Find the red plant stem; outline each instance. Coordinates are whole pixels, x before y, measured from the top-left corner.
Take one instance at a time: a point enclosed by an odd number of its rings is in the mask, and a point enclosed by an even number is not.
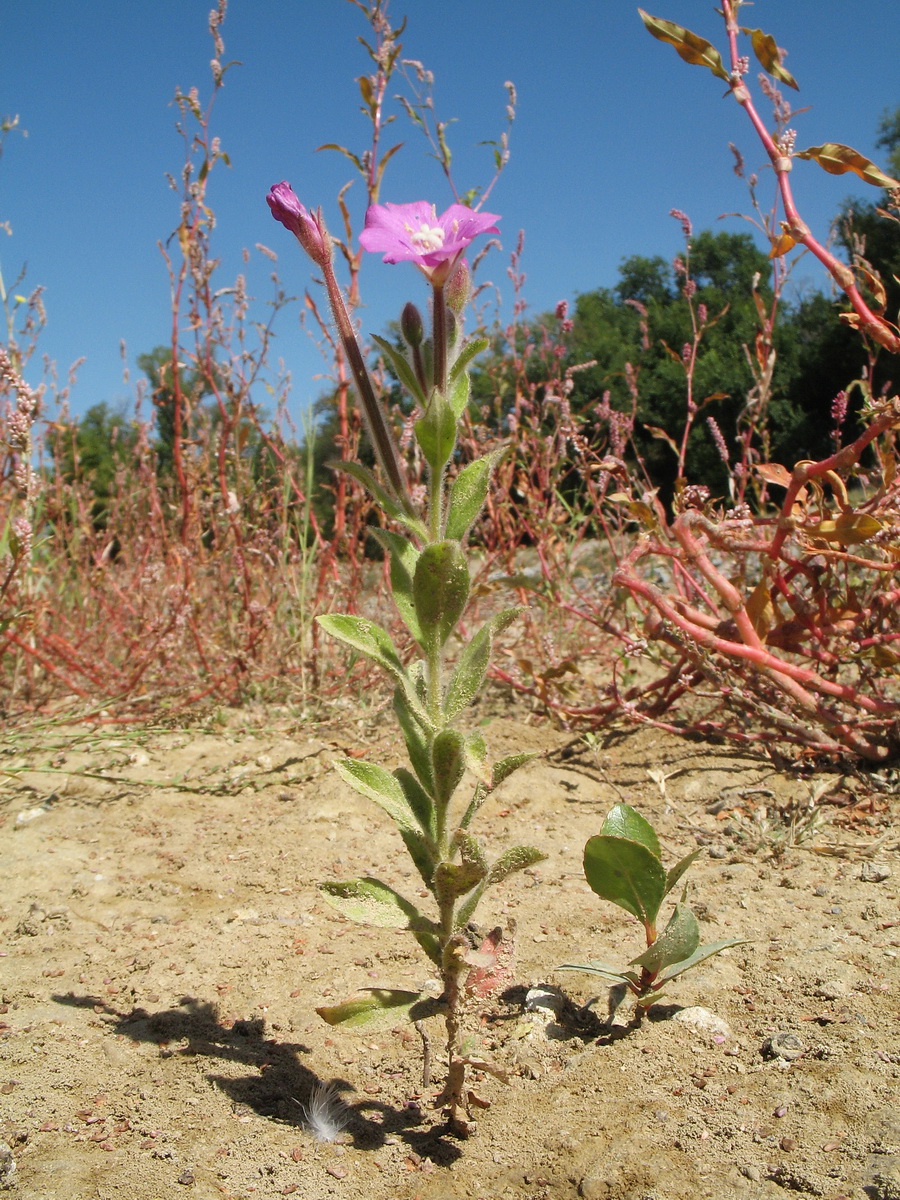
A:
[[[855,465],[868,445],[897,422],[900,417],[900,402],[895,398],[887,409],[874,420],[855,441],[826,459],[816,462],[800,462],[794,468],[783,504],[777,530],[768,549],[769,557],[774,560],[779,558],[785,539],[797,527],[793,514],[793,506],[800,491],[810,479],[822,477],[830,471],[840,472]]]
[[[731,90],[736,100],[745,110],[773,165],[787,221],[788,231],[795,241],[805,246],[826,268],[847,296],[859,319],[859,327],[875,341],[893,353],[900,353],[900,336],[886,322],[871,311],[857,288],[853,272],[816,240],[797,210],[788,177],[792,167],[792,159],[781,152],[756,110],[750,94],[738,70],[739,54],[737,41],[740,29],[735,17],[733,0],[722,0],[722,10],[725,16],[732,70]]]

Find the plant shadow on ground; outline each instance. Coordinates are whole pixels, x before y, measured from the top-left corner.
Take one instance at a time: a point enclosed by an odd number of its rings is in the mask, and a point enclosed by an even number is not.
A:
[[[208,1081],[228,1096],[235,1108],[245,1106],[267,1119],[308,1129],[304,1111],[315,1091],[327,1083],[340,1095],[349,1117],[342,1132],[349,1135],[358,1150],[378,1150],[389,1136],[398,1137],[420,1156],[427,1156],[438,1165],[450,1165],[460,1157],[460,1150],[441,1125],[424,1125],[428,1118],[416,1105],[396,1107],[367,1098],[355,1101],[346,1097],[354,1087],[341,1077],[325,1080],[301,1062],[301,1056],[312,1051],[302,1043],[281,1042],[266,1035],[264,1020],[256,1016],[227,1025],[221,1021],[216,1003],[185,995],[177,1007],[151,1012],[140,1006],[124,1012],[95,995],[54,994],[55,1003],[87,1009],[107,1018],[109,1031],[135,1041],[158,1045],[164,1055],[189,1057],[202,1056],[243,1064],[254,1069],[254,1074],[236,1077],[207,1072]],[[187,1045],[175,1048],[171,1044],[185,1041]]]

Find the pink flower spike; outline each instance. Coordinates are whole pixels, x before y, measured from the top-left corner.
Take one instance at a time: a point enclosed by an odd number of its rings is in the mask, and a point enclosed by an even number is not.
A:
[[[272,186],[266,198],[273,216],[297,237],[304,249],[314,261],[321,263],[324,257],[330,257],[330,249],[325,239],[320,223],[303,207],[287,180]]]
[[[442,275],[449,274],[449,268],[476,237],[484,233],[499,233],[495,223],[501,218],[495,214],[477,212],[463,205],[454,204],[438,217],[435,207],[423,201],[406,204],[377,204],[369,207],[365,220],[365,227],[360,236],[360,244],[365,251],[383,254],[384,263],[412,262],[430,276],[443,264],[449,265]]]

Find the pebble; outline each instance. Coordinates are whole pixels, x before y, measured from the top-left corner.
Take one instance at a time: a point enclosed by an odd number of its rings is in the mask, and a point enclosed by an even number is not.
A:
[[[891,877],[891,871],[888,865],[883,862],[876,862],[864,861],[861,865],[859,878],[861,882],[872,883],[880,883]]]
[[[762,1049],[765,1056],[772,1058],[778,1058],[788,1062],[798,1059],[806,1052],[806,1047],[796,1035],[788,1031],[779,1031],[764,1042]]]
[[[673,1015],[672,1020],[685,1025],[697,1032],[707,1035],[710,1039],[719,1038],[728,1038],[732,1036],[732,1032],[726,1021],[709,1010],[700,1006],[691,1006],[679,1010]]]

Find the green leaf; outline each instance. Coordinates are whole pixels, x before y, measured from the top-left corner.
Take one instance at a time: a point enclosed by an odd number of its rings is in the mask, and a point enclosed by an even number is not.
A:
[[[372,534],[390,556],[390,575],[392,595],[395,604],[405,624],[416,641],[421,645],[422,637],[413,599],[413,579],[420,552],[407,538],[383,529],[372,529]]]
[[[409,805],[422,829],[433,839],[435,835],[435,812],[431,797],[415,775],[401,767],[396,769],[393,774],[400,784]]]
[[[492,789],[498,786],[515,771],[537,757],[537,752],[525,752],[508,756],[494,764],[492,772]]]
[[[429,795],[433,794],[434,784],[428,740],[421,725],[410,708],[402,688],[397,688],[394,693],[393,702],[393,710],[403,733],[410,761],[424,789]]]
[[[449,404],[454,417],[454,422],[458,421],[468,406],[470,395],[470,382],[468,374],[463,372],[450,383]]]
[[[666,874],[658,858],[645,845],[619,837],[599,835],[588,839],[584,854],[584,871],[588,884],[596,894],[626,910],[646,924],[654,923],[665,892]]]
[[[826,143],[819,146],[814,146],[795,154],[797,158],[816,161],[829,173],[837,175],[852,172],[866,182],[879,187],[890,189],[900,186],[900,182],[889,177],[867,158],[849,146],[837,143]]]
[[[376,927],[426,931],[436,934],[440,932],[439,926],[425,916],[412,904],[387,885],[374,878],[364,877],[348,881],[319,883],[318,888],[327,902],[349,919],[358,923]]]
[[[402,524],[423,541],[427,541],[428,531],[422,521],[409,515],[391,494],[379,484],[372,472],[361,464],[348,460],[331,460],[326,464],[333,470],[348,474],[363,484],[376,500],[388,517]]]
[[[536,848],[523,845],[518,845],[506,849],[489,869],[486,882],[487,886],[492,886],[504,880],[514,873],[527,868],[546,859],[547,855]]]
[[[478,729],[465,734],[465,754],[467,767],[484,785],[489,787],[491,783],[491,773],[487,765],[487,758],[488,754],[487,745],[483,736]]]
[[[415,606],[424,646],[428,650],[443,646],[463,612],[468,599],[470,583],[466,558],[458,542],[446,540],[426,546],[421,553],[416,567],[413,584]]]
[[[754,53],[762,68],[781,82],[799,91],[798,84],[794,78],[782,65],[777,43],[772,35],[766,34],[760,29],[742,28],[742,32],[750,36]]]
[[[418,720],[426,727],[431,726],[426,711],[417,694],[413,681],[405,670],[390,635],[382,627],[367,619],[341,614],[325,614],[315,618],[320,626],[337,639],[373,660],[385,670],[403,690],[407,704]]]
[[[584,972],[598,975],[615,984],[628,984],[628,976],[624,974],[615,968],[599,963],[590,963],[588,964],[563,964],[555,969],[560,970],[566,970]]]
[[[669,869],[667,873],[666,894],[670,892],[679,881],[690,866],[703,852],[703,848],[698,848],[681,859],[676,865]]]
[[[623,838],[639,843],[647,848],[657,859],[661,859],[661,850],[657,835],[651,824],[632,807],[624,803],[618,803],[609,813],[601,829],[601,834],[605,836]]]
[[[459,849],[462,862],[468,864],[476,864],[481,870],[483,876],[487,874],[488,866],[486,855],[481,845],[474,836],[458,828],[453,837],[453,845]]]
[[[449,721],[454,720],[472,701],[480,689],[489,665],[495,636],[506,628],[525,610],[521,607],[502,611],[487,621],[467,644],[460,655],[447,686],[444,705],[445,718]]]
[[[450,488],[446,529],[446,537],[450,539],[463,540],[483,508],[487,496],[491,472],[506,451],[504,447],[468,464],[457,476]]]
[[[424,882],[430,887],[432,882],[435,860],[435,850],[429,829],[421,825],[414,809],[410,804],[400,780],[380,766],[358,760],[345,759],[335,762],[335,769],[358,793],[372,800],[391,816],[398,828],[409,853]]]
[[[465,369],[472,360],[490,345],[489,339],[485,337],[471,339],[464,344],[449,370],[449,379],[452,383]]]
[[[653,17],[639,7],[638,12],[647,30],[657,39],[673,45],[681,58],[692,65],[703,65],[709,68],[714,75],[730,83],[730,77],[725,69],[720,55],[711,43],[688,30],[684,27],[668,20]]]
[[[334,637],[373,660],[400,682],[408,682],[408,677],[392,640],[388,632],[375,623],[367,619],[349,615],[337,614],[325,614],[317,618],[321,627]]]
[[[435,389],[432,394],[423,414],[414,424],[414,432],[418,443],[428,464],[435,473],[439,473],[450,459],[456,444],[456,418],[452,408],[445,397]]]
[[[663,970],[656,981],[657,986],[660,986],[723,950],[746,943],[749,939],[729,939],[699,947],[690,957]]]
[[[444,901],[454,900],[466,894],[484,878],[484,869],[477,863],[455,863],[443,861],[437,864],[435,871],[435,893],[439,900]]]
[[[443,1007],[440,1001],[423,993],[390,989],[367,989],[365,996],[334,1006],[316,1007],[317,1014],[331,1026],[339,1025],[352,1028],[380,1024],[390,1028],[400,1020],[412,1022],[429,1018],[443,1011]]]
[[[466,771],[466,745],[464,736],[458,731],[451,729],[444,729],[435,736],[432,746],[432,757],[435,799],[438,805],[445,809]]]
[[[372,333],[372,339],[388,357],[400,381],[424,410],[427,399],[406,356],[400,350],[385,339]]]
[[[376,803],[391,816],[398,828],[415,832],[425,832],[409,803],[400,781],[395,776],[379,765],[355,759],[344,759],[335,761],[335,770],[355,791]]]
[[[630,961],[629,966],[638,966],[646,969],[656,976],[663,969],[687,959],[694,953],[700,943],[700,929],[694,914],[687,908],[678,904],[663,934],[658,938],[640,955]]]

